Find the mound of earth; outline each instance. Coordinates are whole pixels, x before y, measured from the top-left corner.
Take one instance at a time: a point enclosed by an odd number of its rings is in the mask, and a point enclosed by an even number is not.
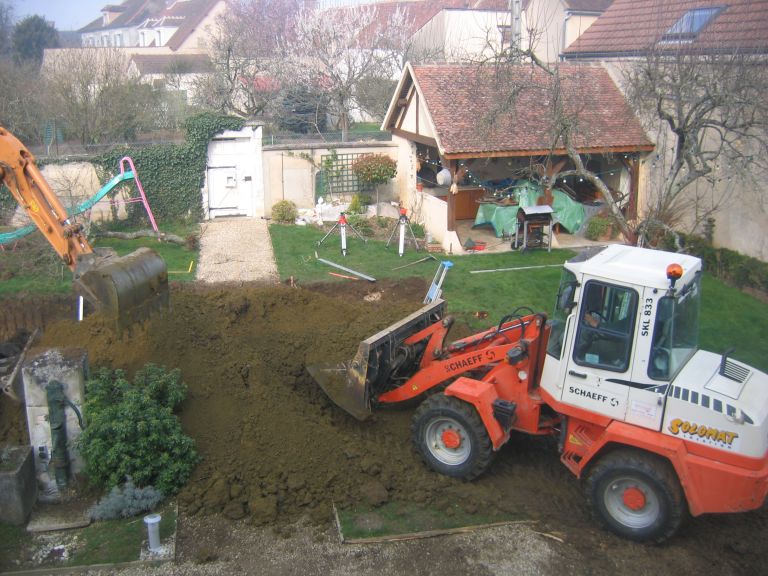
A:
[[[536,528],[565,536],[580,558],[588,558],[595,573],[617,573],[630,566],[645,574],[644,565],[684,566],[683,572],[755,573],[765,564],[768,554],[763,544],[768,515],[765,508],[748,514],[714,515],[693,519],[668,546],[650,548],[615,538],[600,530],[591,518],[578,483],[561,463],[554,440],[516,435],[503,447],[490,471],[470,484],[429,472],[410,445],[411,408],[378,411],[367,422],[358,422],[330,402],[305,369],[307,365],[351,359],[359,341],[420,307],[426,288],[422,281],[332,283],[300,288],[240,286],[210,287],[191,285],[173,286],[171,311],[120,335],[94,317],[80,323],[65,321],[48,326],[40,344],[44,347],[86,347],[91,365],[126,369],[130,374],[148,362],[180,369],[189,392],[180,414],[185,432],[194,438],[203,459],[180,496],[182,514],[211,519],[213,513],[258,524],[285,524],[306,515],[321,523],[330,519],[332,502],[343,509],[362,504],[376,505],[389,501],[426,503],[451,515],[458,504],[467,512],[501,509],[539,520]],[[4,404],[0,414],[5,433],[14,434]]]
[[[381,412],[365,422],[358,422],[330,402],[305,369],[311,364],[349,360],[363,339],[419,308],[427,287],[419,280],[388,284],[330,284],[313,289],[177,286],[172,293],[172,310],[120,336],[95,317],[82,323],[62,322],[48,328],[41,343],[43,347],[78,346],[87,349],[90,365],[125,369],[130,374],[148,362],[180,370],[189,392],[180,414],[185,432],[194,438],[203,459],[180,498],[186,512],[222,513],[231,518],[249,517],[256,523],[294,519],[308,512],[315,518],[328,519],[331,503],[343,508],[359,503],[380,504],[391,499],[449,505],[461,501],[472,510],[494,498],[482,484],[464,484],[429,472],[410,447],[410,410]]]

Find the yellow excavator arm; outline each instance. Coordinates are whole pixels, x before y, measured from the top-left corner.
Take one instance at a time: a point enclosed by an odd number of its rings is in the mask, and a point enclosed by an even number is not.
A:
[[[168,306],[168,292],[167,269],[165,263],[154,250],[142,248],[122,258],[112,255],[97,255],[87,240],[82,225],[71,220],[66,210],[39,171],[34,156],[17,138],[4,128],[0,126],[0,183],[4,184],[64,262],[73,272],[75,289],[99,311],[115,318],[119,329],[147,317],[154,311]]]
[[[0,182],[4,183],[16,200],[26,211],[30,218],[70,269],[75,270],[79,255],[94,252],[84,236],[82,225],[70,221],[67,212],[38,169],[33,154],[14,136],[4,128],[0,127]]]

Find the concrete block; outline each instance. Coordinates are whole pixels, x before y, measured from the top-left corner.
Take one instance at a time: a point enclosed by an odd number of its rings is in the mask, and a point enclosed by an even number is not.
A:
[[[29,356],[22,367],[22,378],[26,406],[47,407],[46,392],[46,385],[53,380],[57,380],[63,384],[66,397],[76,404],[81,405],[84,397],[85,381],[88,375],[87,354],[84,349],[50,349],[33,356]]]
[[[34,466],[41,500],[54,501],[60,497],[53,471],[49,471],[52,444],[46,386],[52,381],[61,382],[66,398],[74,404],[81,415],[88,369],[86,351],[81,349],[51,349],[29,357],[22,367],[22,378],[26,407],[29,437],[33,450]],[[84,460],[75,448],[75,444],[81,433],[78,415],[69,405],[64,410],[70,476],[84,470]]]
[[[0,522],[15,525],[22,525],[26,523],[36,499],[37,493],[37,486],[31,446],[12,446],[0,450]]]

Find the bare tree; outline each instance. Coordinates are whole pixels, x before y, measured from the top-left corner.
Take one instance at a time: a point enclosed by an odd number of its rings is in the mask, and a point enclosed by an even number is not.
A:
[[[48,113],[52,117],[62,121],[66,132],[85,145],[133,138],[139,130],[150,125],[155,106],[155,95],[150,86],[141,83],[136,75],[131,73],[129,59],[117,48],[83,48],[52,51],[47,53],[42,70],[46,83],[45,93]]]
[[[376,84],[396,79],[402,64],[401,60],[408,28],[405,13],[400,9],[380,14],[375,6],[355,6],[341,9],[323,10],[315,8],[302,10],[297,17],[294,28],[295,38],[290,50],[291,77],[304,85],[322,90],[328,96],[330,113],[342,133],[342,139],[346,140],[354,113],[371,109],[370,101],[366,102],[366,98],[376,91]],[[382,102],[379,113],[383,113],[386,103]]]
[[[30,144],[39,142],[39,127],[43,115],[40,109],[40,84],[39,73],[35,65],[15,65],[10,58],[0,58],[0,112],[0,125],[7,128],[23,141]]]
[[[196,103],[208,108],[248,118],[260,117],[267,111],[281,87],[282,63],[290,33],[292,20],[302,4],[302,0],[232,0],[216,21],[211,31],[207,45],[208,52],[213,68],[213,74],[200,76],[195,85]]]
[[[639,215],[623,212],[613,192],[600,175],[587,168],[587,159],[579,152],[582,135],[589,131],[583,119],[585,102],[579,103],[571,80],[564,79],[559,65],[546,62],[537,57],[537,44],[544,37],[535,28],[524,31],[519,43],[509,42],[490,56],[474,59],[478,66],[493,68],[493,80],[489,82],[497,96],[490,118],[483,119],[485,127],[497,116],[512,111],[523,90],[541,90],[541,101],[550,104],[551,153],[565,147],[570,163],[558,176],[577,176],[591,183],[599,193],[627,242],[643,244],[684,224],[688,231],[700,230],[700,225],[730,199],[735,187],[760,189],[758,182],[765,183],[767,158],[766,123],[768,119],[768,72],[763,55],[747,54],[737,50],[699,51],[686,44],[675,46],[659,44],[644,56],[622,61],[625,91],[630,103],[657,144],[656,153],[649,158],[649,176],[644,193],[645,202]],[[512,81],[512,68],[525,62],[546,72],[546,86],[526,85]],[[551,173],[542,183],[550,184],[559,174]]]
[[[5,0],[0,0],[0,57],[4,56],[10,53],[12,44],[11,42],[12,38],[14,18],[13,5],[9,2]]]
[[[679,224],[683,217],[691,229],[696,229],[728,201],[735,186],[746,189],[764,184],[768,159],[768,71],[763,57],[738,51],[710,53],[680,48],[673,51],[655,50],[626,70],[625,76],[627,95],[657,138],[657,154],[652,162],[652,177],[648,188],[645,221],[640,224],[640,235],[647,235],[654,227],[669,228]]]

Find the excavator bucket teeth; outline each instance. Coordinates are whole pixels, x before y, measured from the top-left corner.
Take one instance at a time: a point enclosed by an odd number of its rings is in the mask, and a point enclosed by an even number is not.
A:
[[[169,297],[167,267],[163,259],[154,251],[148,248],[141,248],[123,257],[113,257],[92,261],[75,271],[75,290],[94,306],[98,312],[114,319],[118,330],[122,330],[134,323],[143,321],[154,313],[169,307]]]
[[[359,420],[364,420],[370,415],[371,405],[380,390],[386,388],[398,349],[407,338],[427,327],[443,316],[445,305],[443,300],[438,299],[394,324],[360,342],[356,355],[351,361],[335,364],[319,364],[306,367],[310,374],[334,403]]]

